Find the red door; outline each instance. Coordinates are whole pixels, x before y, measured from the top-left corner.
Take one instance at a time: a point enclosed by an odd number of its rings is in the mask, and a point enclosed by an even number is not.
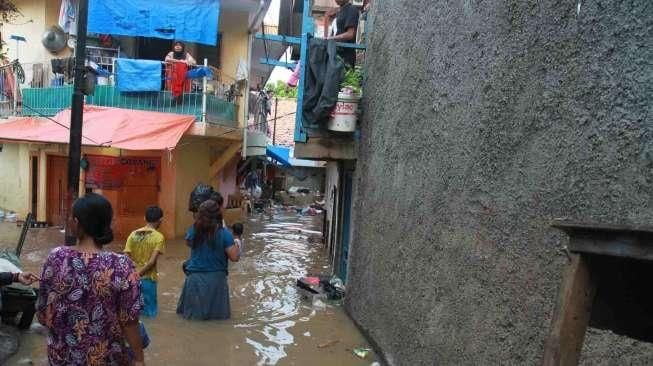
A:
[[[47,217],[47,221],[50,225],[59,226],[63,226],[65,222],[65,200],[67,188],[67,166],[68,158],[59,156],[48,156],[47,165],[47,199],[46,203]]]

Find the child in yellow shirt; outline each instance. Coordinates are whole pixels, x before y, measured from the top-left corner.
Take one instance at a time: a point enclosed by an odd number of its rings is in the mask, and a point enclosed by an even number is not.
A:
[[[124,251],[134,262],[139,272],[141,292],[144,300],[144,306],[140,314],[148,317],[154,317],[158,314],[157,297],[157,282],[158,278],[157,267],[157,259],[165,250],[165,238],[158,230],[161,224],[163,216],[163,211],[158,206],[151,206],[146,209],[145,216],[146,226],[132,232],[128,238],[126,244]]]

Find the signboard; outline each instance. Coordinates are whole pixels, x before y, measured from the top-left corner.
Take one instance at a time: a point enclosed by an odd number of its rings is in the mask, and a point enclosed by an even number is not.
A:
[[[94,155],[86,155],[85,158],[88,162],[88,167],[85,177],[85,187],[90,188],[113,190],[121,189],[134,176],[138,178],[155,175],[157,183],[159,181],[161,166],[160,157],[130,157],[126,156],[118,157]]]

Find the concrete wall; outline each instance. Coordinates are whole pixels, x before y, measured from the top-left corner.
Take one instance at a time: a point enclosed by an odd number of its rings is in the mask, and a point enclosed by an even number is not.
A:
[[[174,159],[178,161],[176,171],[176,175],[175,224],[175,229],[179,236],[183,234],[193,222],[192,213],[188,211],[189,195],[198,183],[210,184],[211,182],[209,175],[210,159],[209,145],[196,140],[186,139],[179,144],[178,148],[173,151]]]
[[[237,166],[241,157],[238,153],[223,169],[216,177],[214,186],[220,193],[223,196],[226,206],[229,195],[233,195],[238,191],[237,180]]]
[[[279,176],[285,177],[285,188],[286,190],[294,186],[308,188],[314,193],[318,191],[323,194],[324,193],[325,177],[326,170],[323,168],[295,167],[289,168],[279,168]],[[299,179],[303,177],[303,181]]]
[[[537,364],[541,357],[566,259],[561,250],[566,238],[548,226],[552,218],[614,223],[650,224],[653,220],[653,134],[650,105],[653,98],[653,49],[650,45],[653,3],[647,0],[571,2],[542,1],[440,2],[413,0],[375,3],[375,28],[367,54],[367,77],[359,159],[355,225],[346,308],[394,365],[454,364]],[[583,364],[645,364],[653,346],[591,328],[585,340]]]
[[[192,223],[192,216],[187,210],[190,191],[200,182],[215,184],[209,178],[210,155],[208,142],[185,137],[172,153],[156,151],[128,151],[111,148],[84,147],[82,153],[109,156],[159,156],[161,160],[161,180],[158,205],[164,210],[164,218],[161,230],[168,238],[181,237]],[[30,184],[31,180],[30,159],[32,155],[39,156],[39,165],[38,220],[46,221],[47,203],[47,155],[67,155],[67,145],[47,144],[9,143],[5,142],[0,156],[0,209],[15,211],[23,218],[30,210]],[[228,164],[220,175],[220,191],[226,196],[236,191],[235,177],[238,157]],[[143,223],[141,215],[131,217],[121,217],[119,225],[113,230],[124,231],[131,227],[136,228]],[[97,191],[116,203],[117,193],[113,191]],[[82,180],[79,191],[84,192]]]
[[[222,57],[221,64],[224,83],[230,83],[234,82],[238,65],[241,59],[249,63],[249,43],[248,22],[249,16],[248,12],[228,11],[226,10],[220,13],[219,25],[222,36],[222,42],[221,47]],[[238,109],[238,121],[241,126],[244,126],[246,109],[245,87],[240,91],[244,96],[237,99]]]
[[[29,150],[23,145],[11,143],[2,143],[2,150],[0,153],[0,209],[17,212],[20,218],[24,218],[29,211],[30,176],[29,163]]]

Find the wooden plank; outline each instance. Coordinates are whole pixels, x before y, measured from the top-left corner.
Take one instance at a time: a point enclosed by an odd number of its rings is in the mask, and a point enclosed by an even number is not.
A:
[[[590,267],[589,258],[580,254],[571,254],[571,261],[564,274],[563,281],[554,313],[550,331],[545,347],[542,366],[558,366],[577,365],[580,357],[586,331],[591,315],[592,304],[596,293],[597,284]]]
[[[627,232],[653,234],[653,226],[639,225],[620,225],[612,224],[590,223],[579,222],[563,220],[554,220],[551,226],[560,229],[568,233],[577,232],[590,232],[595,233],[602,232],[623,233]]]
[[[647,240],[636,236],[623,234],[625,235],[613,235],[606,237],[575,237],[570,240],[569,250],[573,252],[597,254],[625,258],[631,258],[643,260],[653,260],[653,240]]]
[[[242,148],[242,143],[236,143],[229,145],[225,151],[217,158],[215,162],[213,162],[210,168],[210,177],[215,177],[238,152]]]

